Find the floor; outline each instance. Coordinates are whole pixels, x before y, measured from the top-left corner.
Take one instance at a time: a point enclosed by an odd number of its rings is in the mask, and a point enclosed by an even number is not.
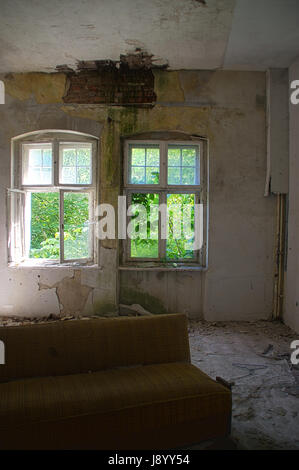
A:
[[[295,366],[290,363],[290,343],[294,340],[298,340],[299,336],[287,327],[279,322],[225,322],[211,323],[191,321],[189,329],[192,362],[213,378],[220,376],[230,382],[235,382],[232,389],[233,395],[232,440],[237,449],[299,449],[299,365]],[[227,443],[221,444],[219,448],[226,447]]]
[[[299,339],[299,335],[279,322],[225,322],[209,323],[201,321],[189,321],[189,332],[192,362],[213,378],[220,376],[229,382],[235,383],[232,388],[233,400],[232,433],[231,438],[212,443],[205,443],[191,448],[198,449],[299,449],[299,365],[295,366],[290,363],[290,342]],[[52,315],[45,319],[0,318],[0,325],[11,325],[52,321],[58,321],[57,317]],[[73,320],[74,316],[67,316],[61,320]]]

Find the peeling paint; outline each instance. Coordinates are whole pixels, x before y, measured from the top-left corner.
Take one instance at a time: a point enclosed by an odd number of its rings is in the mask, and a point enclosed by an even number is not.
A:
[[[265,131],[265,110],[263,104],[265,93],[265,74],[259,72],[205,71],[187,71],[173,72],[154,70],[155,86],[158,101],[153,108],[64,104],[62,100],[66,77],[64,73],[10,75],[5,77],[8,106],[0,107],[0,117],[2,124],[0,131],[2,163],[3,170],[0,174],[0,183],[5,189],[10,183],[10,139],[19,134],[45,128],[77,130],[101,136],[99,168],[100,188],[100,201],[116,206],[122,183],[121,138],[135,134],[173,131],[208,137],[210,153],[210,240],[209,269],[204,273],[194,273],[186,276],[182,273],[143,273],[136,275],[117,271],[118,240],[106,240],[101,243],[99,272],[87,275],[65,270],[62,275],[59,268],[45,270],[38,283],[35,272],[31,269],[15,271],[10,276],[7,271],[5,245],[0,245],[1,296],[4,305],[13,305],[11,313],[20,313],[26,300],[26,316],[32,310],[36,316],[39,308],[45,313],[61,312],[97,314],[101,312],[113,315],[117,310],[118,276],[120,280],[121,299],[125,303],[138,303],[148,310],[156,313],[182,311],[198,318],[203,317],[210,320],[248,318],[269,318],[272,307],[272,258],[275,205],[272,199],[263,197],[266,152]],[[0,211],[1,240],[5,240],[5,213]],[[258,287],[258,295],[250,289],[251,282]],[[19,294],[19,301],[13,302],[16,290]]]
[[[63,73],[55,73],[51,74],[43,73],[29,73],[27,74],[9,74],[5,75],[4,80],[6,89],[6,93],[22,101],[28,100],[31,96],[35,97],[37,103],[43,104],[48,103],[58,103],[62,102],[62,97],[64,93],[66,80],[66,75]]]
[[[157,102],[184,102],[185,98],[183,90],[181,84],[178,71],[167,72],[158,70],[153,71],[155,78],[155,92],[157,96]]]
[[[81,270],[75,270],[73,275],[70,279],[69,275],[51,286],[38,282],[39,290],[48,289],[55,289],[59,304],[60,310],[60,315],[66,315],[70,314],[77,315],[82,313],[90,293],[93,289],[90,287],[81,283]]]

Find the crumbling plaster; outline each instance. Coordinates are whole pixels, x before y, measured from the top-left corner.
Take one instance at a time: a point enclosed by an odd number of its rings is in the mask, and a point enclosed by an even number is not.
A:
[[[77,315],[81,314],[83,312],[88,299],[89,295],[92,291],[92,287],[84,284],[81,279],[81,270],[74,270],[74,273],[72,277],[68,276],[58,281],[52,285],[48,285],[41,282],[38,283],[39,287],[39,290],[48,289],[55,289],[59,305],[60,314],[65,316],[70,314]]]
[[[114,313],[119,297],[121,302],[140,303],[149,310],[152,304],[156,314],[159,310],[167,312],[183,311],[191,317],[210,320],[267,319],[272,314],[275,202],[273,197],[263,198],[266,167],[265,116],[265,74],[260,72],[196,71],[171,72],[155,70],[156,105],[151,108],[126,107],[98,105],[67,105],[62,103],[65,79],[64,74],[12,74],[0,77],[6,84],[6,104],[0,107],[0,154],[1,170],[0,257],[1,263],[0,280],[1,298],[0,313],[19,315],[40,315],[70,311],[73,304],[66,299],[80,286],[84,289],[84,303],[79,307],[86,313]],[[99,256],[100,267],[80,268],[80,277],[72,267],[46,268],[8,268],[7,264],[5,199],[10,180],[10,142],[12,137],[23,133],[48,128],[76,130],[101,137],[100,154],[100,202],[116,204],[121,187],[121,137],[143,132],[176,130],[207,137],[209,141],[210,190],[209,195],[209,262],[207,270],[195,272],[118,272],[118,241],[102,240]],[[48,289],[41,289],[40,285],[47,285]]]

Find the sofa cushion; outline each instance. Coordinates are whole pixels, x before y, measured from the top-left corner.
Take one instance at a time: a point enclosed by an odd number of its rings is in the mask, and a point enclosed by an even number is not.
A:
[[[141,367],[123,368],[107,370],[93,373],[20,380],[0,384],[0,434],[5,433],[6,428],[38,422],[64,420],[78,416],[113,413],[120,410],[132,409],[135,423],[131,423],[137,431],[143,427],[144,412],[147,408],[151,410],[147,417],[146,427],[156,428],[186,421],[203,420],[212,416],[222,416],[227,421],[231,410],[231,392],[210,378],[196,367],[187,363],[167,363]]]
[[[0,382],[5,382],[19,378],[55,376],[61,375],[83,373],[116,367],[134,365],[144,365],[170,362],[189,361],[190,357],[186,316],[179,314],[166,314],[139,318],[133,317],[127,317],[107,319],[100,319],[78,320],[11,327],[0,327],[0,338],[5,344],[6,363],[0,367]]]

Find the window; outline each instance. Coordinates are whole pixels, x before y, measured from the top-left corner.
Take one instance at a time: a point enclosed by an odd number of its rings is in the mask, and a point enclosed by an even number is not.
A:
[[[35,133],[22,139],[13,140],[13,164],[12,187],[9,191],[9,196],[11,219],[9,238],[9,260],[15,262],[29,260],[40,263],[50,259],[52,263],[76,263],[83,264],[93,262],[95,257],[94,228],[93,220],[96,201],[96,152],[97,144],[96,139],[82,134],[54,132],[46,131],[42,133]]]
[[[202,140],[198,141],[151,141],[129,140],[125,142],[124,187],[124,193],[127,201],[128,229],[128,239],[124,242],[123,257],[123,263],[161,264],[173,266],[189,264],[204,266],[206,261],[206,218],[207,196],[206,142]]]

